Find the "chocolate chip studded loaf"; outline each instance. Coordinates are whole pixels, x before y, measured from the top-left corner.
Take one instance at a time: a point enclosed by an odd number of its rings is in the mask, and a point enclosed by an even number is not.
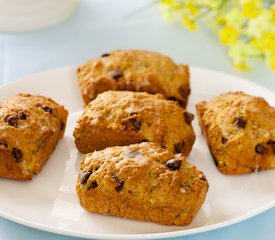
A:
[[[197,111],[202,129],[208,142],[211,152],[218,168],[222,173],[229,174],[238,174],[247,173],[264,169],[275,168],[275,109],[270,106],[263,98],[251,96],[241,92],[229,92],[216,97],[212,100],[208,102],[202,102],[197,104]]]
[[[101,151],[97,151],[84,155],[81,161],[81,169],[76,185],[77,193],[81,206],[88,211],[146,221],[150,221],[162,224],[171,225],[185,225],[190,223],[203,203],[205,199],[208,188],[208,183],[203,173],[199,171],[193,166],[187,163],[186,158],[181,154],[174,154],[167,150],[152,143],[145,142],[128,146],[107,148]]]
[[[79,83],[84,101],[87,105],[91,100],[95,99],[98,94],[108,90],[125,90],[138,92],[159,93],[163,94],[167,99],[176,100],[184,107],[186,106],[188,100],[188,96],[190,92],[189,83],[189,70],[188,65],[176,64],[168,57],[158,53],[154,52],[139,50],[118,50],[104,54],[99,58],[91,60],[79,67],[77,72]]]
[[[160,94],[154,95],[146,93],[123,91],[108,91],[101,94],[87,106],[86,110],[78,121],[77,125],[74,131],[75,143],[80,152],[86,153],[112,146],[125,145],[146,141],[158,143],[159,145],[168,149],[173,152],[180,153],[186,155],[190,152],[195,139],[194,132],[191,123],[193,119],[193,115],[187,112],[182,108],[176,102],[167,100]]]
[[[5,178],[20,179],[24,180],[33,178],[31,176],[38,174],[54,149],[59,139],[63,136],[65,129],[67,117],[67,112],[64,107],[59,105],[51,99],[41,96],[36,96],[28,94],[19,94],[13,98],[2,103],[0,103],[0,177]]]

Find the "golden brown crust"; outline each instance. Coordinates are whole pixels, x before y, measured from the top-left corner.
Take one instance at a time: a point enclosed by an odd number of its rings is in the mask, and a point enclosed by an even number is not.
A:
[[[127,145],[144,141],[155,142],[173,152],[179,153],[180,152],[187,156],[191,150],[193,144],[195,140],[195,135],[191,123],[193,115],[189,114],[175,102],[167,100],[161,95],[154,95],[146,93],[123,91],[108,91],[101,94],[87,106],[85,111],[79,120],[74,131],[75,143],[80,152],[87,153],[96,150],[100,150],[106,147],[121,145]]]
[[[144,50],[117,50],[104,55],[100,58],[89,61],[79,67],[77,72],[79,83],[83,98],[86,104],[95,99],[98,94],[110,90],[116,90],[121,91],[125,90],[138,92],[159,93],[163,94],[165,98],[178,101],[184,108],[187,104],[190,92],[189,81],[189,66],[181,64],[176,64],[168,57],[158,53]]]
[[[242,92],[229,92],[216,97],[208,102],[201,102],[196,105],[197,109],[200,125],[208,143],[210,150],[218,168],[223,174],[240,174],[272,168],[275,168],[275,109],[270,106],[263,98],[250,96]]]
[[[190,223],[203,203],[205,199],[208,188],[208,183],[203,173],[187,162],[185,157],[181,154],[174,154],[167,150],[162,148],[155,144],[146,142],[146,143],[135,144],[128,146],[107,148],[101,151],[96,151],[83,156],[81,162],[81,170],[76,185],[77,193],[81,206],[88,211],[146,221],[151,221],[162,224],[169,225],[186,225]]]
[[[37,175],[40,171],[54,149],[58,141],[63,135],[65,130],[68,112],[60,105],[49,98],[27,94],[18,94],[15,97],[0,104],[0,177],[18,179],[24,180],[31,179],[33,175]]]

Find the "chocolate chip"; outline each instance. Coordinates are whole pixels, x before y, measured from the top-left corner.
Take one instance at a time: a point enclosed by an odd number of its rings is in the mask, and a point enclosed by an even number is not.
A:
[[[131,119],[126,119],[126,120],[122,122],[123,127],[124,125],[125,130],[130,131],[138,132],[141,128],[141,122],[134,118],[129,118]]]
[[[180,142],[175,144],[174,145],[174,149],[176,153],[181,153],[184,146],[185,146],[185,142],[183,141]]]
[[[178,102],[179,105],[184,108],[186,107],[186,102],[182,100],[178,99],[174,97],[169,97],[166,99]]]
[[[199,177],[199,179],[203,181],[207,181],[206,176],[204,174],[200,174]]]
[[[166,162],[166,166],[171,169],[174,170],[176,170],[180,168],[181,164],[181,160],[175,159],[171,159],[167,161]]]
[[[0,146],[8,147],[7,143],[3,140],[0,140]]]
[[[224,144],[228,141],[228,139],[224,137],[223,136],[221,141],[223,145]]]
[[[124,183],[124,181],[121,181],[118,177],[117,175],[113,175],[112,177],[116,180],[117,184],[115,188],[116,190],[116,192],[118,192],[122,190]]]
[[[275,153],[275,141],[271,140],[270,140],[266,143],[269,145],[271,145],[271,150],[272,148],[273,153]]]
[[[12,126],[17,127],[18,127],[18,125],[17,118],[13,116],[8,116],[6,120],[7,123]]]
[[[92,173],[91,171],[86,171],[88,172],[84,172],[80,173],[79,178],[80,176],[80,182],[82,185],[86,184],[87,181]]]
[[[62,132],[63,129],[64,131],[65,125],[63,122],[60,122],[60,123],[61,128],[60,126]]]
[[[173,101],[177,101],[177,98],[173,97],[169,97],[166,99]]]
[[[52,113],[52,108],[51,108],[47,106],[41,106],[41,107],[45,112]]]
[[[124,181],[123,181],[119,182],[119,184],[115,187],[117,188],[115,188],[117,192],[121,191],[123,187],[124,183]]]
[[[27,115],[22,111],[19,111],[18,114],[19,119],[23,120],[27,119]]]
[[[104,53],[100,56],[103,57],[107,57],[111,55],[108,53]]]
[[[120,70],[116,70],[112,73],[111,77],[115,80],[117,80],[123,76],[123,72]]]
[[[18,148],[13,148],[12,150],[12,154],[18,164],[19,163],[22,161],[22,157],[23,155],[21,151],[22,150],[16,149]]]
[[[234,124],[239,128],[240,128],[244,129],[246,125],[247,121],[241,116],[237,116],[234,121],[233,124]]]
[[[183,98],[187,98],[189,96],[190,92],[190,88],[186,85],[182,85],[178,88],[178,92]]]
[[[93,181],[88,188],[88,190],[98,187],[98,183],[95,181]]]
[[[255,147],[255,149],[256,153],[257,153],[262,155],[266,153],[266,149],[263,145],[259,144],[258,143]]]
[[[192,122],[194,118],[194,114],[190,113],[186,111],[184,113],[184,117],[185,121],[187,124],[191,124],[191,122]]]
[[[186,102],[182,100],[180,100],[178,99],[177,101],[182,108],[186,108],[187,102]]]

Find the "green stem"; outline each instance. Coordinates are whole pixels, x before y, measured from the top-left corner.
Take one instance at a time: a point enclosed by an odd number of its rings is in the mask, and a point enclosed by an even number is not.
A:
[[[227,0],[222,0],[218,8],[219,12],[222,8],[224,8],[227,2]]]
[[[247,57],[252,58],[263,58],[266,56],[263,54],[248,54]]]

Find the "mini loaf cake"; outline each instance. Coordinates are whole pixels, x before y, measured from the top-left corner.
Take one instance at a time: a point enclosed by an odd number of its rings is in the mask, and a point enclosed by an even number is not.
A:
[[[58,141],[64,134],[68,112],[61,106],[49,98],[27,94],[19,94],[11,99],[4,102],[0,103],[0,177],[5,178],[19,179],[26,180],[39,173],[53,151]]]
[[[153,143],[147,142],[128,146],[120,146],[107,148],[101,151],[97,151],[84,155],[81,160],[81,169],[76,186],[77,193],[81,206],[88,211],[134,219],[154,222],[167,225],[186,225],[190,223],[204,202],[208,188],[208,183],[204,174],[193,166],[187,163],[186,158],[181,154],[174,154],[167,150]]]
[[[159,93],[163,94],[167,99],[176,100],[180,103],[181,106],[185,107],[188,101],[188,95],[190,94],[189,81],[189,69],[187,65],[179,64],[174,63],[170,58],[159,53],[141,50],[119,50],[104,54],[99,58],[91,60],[79,67],[77,71],[79,83],[83,98],[86,104],[95,99],[98,94],[108,90],[116,90],[123,91],[125,90],[138,92]]]
[[[260,170],[275,168],[275,109],[268,104],[263,98],[250,96],[242,92],[229,92],[216,97],[208,102],[201,102],[196,105],[199,118],[200,125],[209,145],[210,150],[217,166],[220,171],[225,174],[239,174],[248,173]]]
[[[86,107],[85,111],[78,121],[74,131],[75,143],[80,152],[86,153],[112,146],[125,145],[147,141],[157,143],[162,147],[166,148],[175,153],[182,153],[187,156],[190,152],[195,139],[195,135],[191,123],[193,119],[193,114],[189,113],[179,106],[178,102],[167,100],[160,94],[154,95],[146,93],[123,91],[108,91],[101,94]]]

